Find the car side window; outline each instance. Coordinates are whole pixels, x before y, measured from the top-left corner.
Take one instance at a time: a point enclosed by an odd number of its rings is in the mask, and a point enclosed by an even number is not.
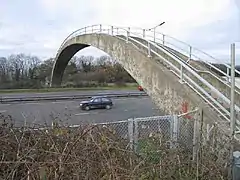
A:
[[[96,98],[95,100],[94,98],[94,102],[98,102],[96,103],[101,102],[101,99],[100,98]]]
[[[102,98],[102,102],[110,102],[110,100],[106,98]]]

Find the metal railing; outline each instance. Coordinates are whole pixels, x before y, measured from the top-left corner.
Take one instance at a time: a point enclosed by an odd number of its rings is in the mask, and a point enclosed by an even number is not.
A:
[[[132,97],[138,97],[147,96],[147,94],[143,92],[131,92],[129,93],[109,93],[93,94],[89,94],[71,95],[63,95],[65,96],[59,95],[40,96],[35,96],[25,97],[27,96],[19,97],[0,97],[0,103],[5,103],[16,102],[35,101],[49,101],[56,100],[54,101],[61,100],[70,100],[83,99],[90,98],[96,96],[103,96],[113,98]]]
[[[159,57],[170,67],[170,71],[180,78],[181,82],[185,83],[192,89],[210,105],[213,109],[217,111],[222,118],[229,122],[230,120],[230,114],[229,110],[216,100],[210,93],[210,92],[203,88],[202,85],[206,86],[210,90],[216,94],[230,108],[230,102],[229,98],[224,95],[216,88],[210,83],[198,74],[198,72],[192,67],[184,62],[162,47],[160,44],[167,45],[175,50],[176,49],[186,56],[190,60],[197,58],[212,67],[211,62],[217,62],[223,64],[228,68],[230,68],[230,65],[225,64],[209,55],[185,43],[178,40],[167,35],[156,32],[153,37],[150,32],[140,28],[129,28],[106,25],[94,25],[79,29],[70,34],[63,42],[58,50],[57,55],[58,56],[62,49],[67,45],[67,41],[78,36],[86,34],[99,33],[114,36],[127,42],[127,43],[131,43],[136,47],[140,46],[146,49],[149,57],[153,55]],[[158,49],[173,59],[177,66],[167,60],[161,55],[153,49]],[[214,66],[213,68],[227,76],[226,73]],[[240,109],[236,104],[235,106],[236,112],[239,113]],[[190,76],[182,72],[184,70],[191,74]],[[157,37],[158,34],[162,35],[162,40]],[[200,54],[205,56],[207,58],[199,58]],[[134,37],[141,38],[144,42],[138,40]],[[234,71],[238,74],[240,74],[238,70]],[[237,124],[240,124],[240,120],[237,120]],[[199,82],[194,81],[194,78],[198,80]],[[228,87],[227,83],[223,83]],[[240,129],[238,126],[237,128],[239,131]],[[218,80],[220,79],[215,76]],[[212,73],[209,71],[210,75]],[[201,84],[200,86],[199,81]]]

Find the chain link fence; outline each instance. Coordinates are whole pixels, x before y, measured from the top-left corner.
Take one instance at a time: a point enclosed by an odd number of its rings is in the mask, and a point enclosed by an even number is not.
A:
[[[29,134],[11,129],[9,134],[7,128],[2,132],[5,137],[13,138],[22,137],[26,138],[27,142],[23,147],[28,145],[30,137],[32,142],[36,142],[35,147],[39,144],[38,148],[31,149],[31,146],[22,149],[22,154],[32,152],[34,156],[41,155],[42,161],[39,166],[35,160],[34,169],[40,166],[49,167],[44,164],[52,162],[45,162],[43,157],[52,157],[55,153],[55,166],[62,166],[58,159],[66,156],[69,161],[74,161],[75,165],[71,165],[67,162],[71,172],[78,174],[83,167],[90,172],[88,168],[93,167],[96,169],[91,169],[92,173],[104,169],[108,172],[114,173],[112,168],[120,167],[121,173],[129,174],[125,178],[160,179],[226,179],[229,169],[229,149],[233,142],[230,141],[230,137],[224,135],[223,130],[220,125],[215,123],[209,124],[207,120],[203,118],[205,114],[200,110],[195,110],[190,112],[178,115],[157,116],[138,118],[133,118],[126,120],[114,122],[100,123],[67,127],[59,127],[56,122],[51,129],[47,128],[36,133]],[[26,168],[32,171],[28,164],[21,167],[25,167],[24,172]],[[54,146],[57,150],[57,152],[50,151]],[[22,161],[17,163],[34,163],[32,162]],[[77,177],[85,177],[84,173],[82,174]],[[44,143],[39,140],[48,139]],[[7,143],[1,147],[9,146],[9,143]],[[109,165],[105,167],[103,161]],[[11,166],[2,166],[6,169]],[[16,148],[21,147],[16,143]],[[101,177],[96,174],[96,179]],[[42,151],[46,154],[42,157]],[[4,161],[7,163],[13,163],[16,161],[10,162]],[[5,163],[1,160],[0,165]],[[6,147],[5,155],[8,152]],[[95,154],[93,157],[88,154]],[[114,161],[115,165],[110,165]],[[96,165],[97,161],[101,164]],[[8,142],[12,142],[11,138]],[[127,163],[128,167],[124,167]],[[41,151],[41,153],[34,151]],[[69,171],[65,169],[66,173]],[[47,154],[51,153],[51,156]]]

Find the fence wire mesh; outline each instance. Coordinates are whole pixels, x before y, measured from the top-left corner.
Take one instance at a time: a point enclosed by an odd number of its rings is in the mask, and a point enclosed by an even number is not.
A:
[[[1,155],[5,154],[0,162],[0,179],[8,179],[8,177],[27,177],[30,172],[29,178],[36,179],[44,174],[51,179],[59,177],[76,179],[77,178],[83,179],[90,176],[94,171],[94,178],[99,179],[105,176],[126,179],[188,179],[226,179],[227,170],[229,159],[229,148],[232,142],[229,141],[229,137],[223,135],[222,130],[218,124],[208,124],[201,111],[198,110],[180,115],[137,118],[114,122],[91,124],[87,124],[69,127],[62,127],[55,123],[54,127],[36,130],[31,128],[17,131],[11,127],[1,127],[1,135],[4,139],[0,137]],[[18,154],[10,153],[9,149],[18,149]],[[9,174],[4,173],[9,170]]]

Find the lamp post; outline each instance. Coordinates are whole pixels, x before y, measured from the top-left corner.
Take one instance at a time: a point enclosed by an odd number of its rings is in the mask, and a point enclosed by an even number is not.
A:
[[[164,24],[166,23],[164,22],[161,23],[149,29],[146,30],[151,31],[153,28],[154,32],[154,41],[155,43],[156,32],[156,28],[163,25]]]

